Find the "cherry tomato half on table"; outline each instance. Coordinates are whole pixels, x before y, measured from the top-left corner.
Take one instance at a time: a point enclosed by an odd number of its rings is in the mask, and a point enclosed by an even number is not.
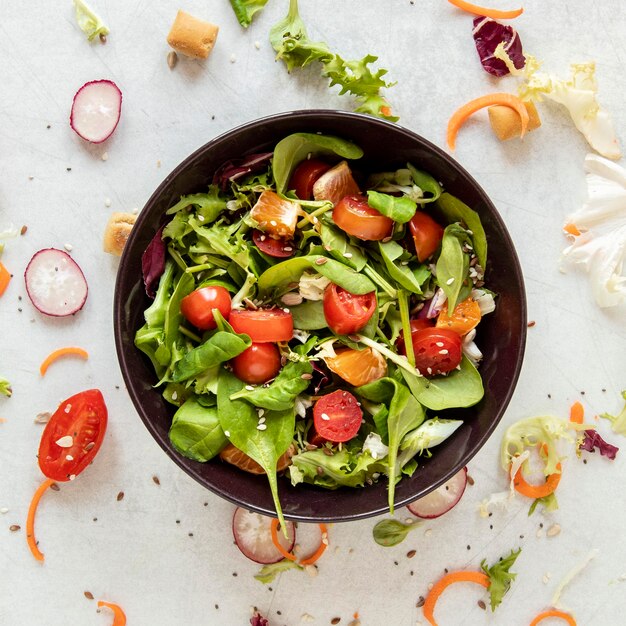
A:
[[[325,318],[329,328],[336,334],[350,334],[361,330],[368,322],[376,309],[377,303],[375,292],[359,295],[353,294],[331,282],[325,289],[323,300],[323,307]]]
[[[335,224],[345,232],[362,240],[375,241],[381,240],[390,235],[393,227],[393,221],[369,205],[365,196],[361,195],[349,195],[342,198],[334,207],[332,217]]]
[[[91,389],[72,396],[61,403],[46,425],[41,438],[38,454],[39,465],[45,476],[59,482],[71,480],[81,473],[92,461],[101,446],[106,430],[108,414],[104,398],[99,390]]]
[[[235,332],[249,335],[252,341],[257,343],[289,341],[293,336],[293,319],[292,314],[281,309],[259,309],[257,310],[234,310],[230,312],[229,322]]]
[[[336,443],[349,441],[357,434],[362,422],[363,414],[354,395],[347,391],[338,390],[320,398],[313,407],[313,415],[315,431],[321,438]]]
[[[217,325],[213,313],[213,309],[218,309],[224,318],[228,319],[231,308],[231,298],[228,290],[220,286],[208,286],[197,289],[182,299],[181,304],[181,312],[188,321],[199,329],[204,330],[213,330]]]
[[[295,246],[293,240],[285,238],[275,238],[265,234],[258,230],[253,230],[252,237],[254,243],[260,251],[270,256],[277,258],[287,258],[292,256],[295,251]]]
[[[324,173],[329,170],[331,165],[319,159],[312,158],[303,161],[297,166],[292,175],[288,187],[291,190],[295,190],[296,196],[301,200],[313,200],[313,188],[314,184],[320,177]]]
[[[432,255],[437,249],[443,237],[444,229],[429,215],[422,211],[418,210],[409,223],[410,230],[412,234],[418,260],[422,262]]]
[[[460,335],[450,330],[442,328],[431,327],[419,330],[412,335],[413,347],[417,368],[423,376],[433,376],[450,372],[460,364],[462,357],[462,341]]]
[[[262,384],[275,377],[280,370],[281,364],[280,352],[275,344],[271,343],[252,343],[252,345],[230,361],[232,362],[233,372],[237,378],[249,384]]]

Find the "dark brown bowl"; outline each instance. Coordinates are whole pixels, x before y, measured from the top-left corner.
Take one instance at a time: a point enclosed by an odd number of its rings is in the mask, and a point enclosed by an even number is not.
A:
[[[480,368],[486,395],[479,404],[469,409],[454,411],[466,421],[428,460],[421,460],[419,468],[411,478],[404,477],[396,487],[396,508],[405,505],[438,487],[472,459],[495,429],[511,398],[521,369],[526,339],[526,302],[522,273],[513,243],[496,208],[476,181],[446,153],[423,138],[400,126],[364,115],[335,111],[312,110],[278,114],[245,124],[210,141],[187,158],[168,176],[153,194],[140,214],[123,253],[117,278],[114,306],[115,339],[122,373],[134,404],[147,429],[172,460],[202,485],[237,505],[268,515],[275,514],[266,478],[245,473],[219,460],[201,463],[183,457],[169,444],[168,431],[174,410],[152,386],[157,381],[150,363],[134,346],[134,335],[143,322],[142,314],[149,302],[144,292],[141,274],[141,256],[158,227],[165,211],[183,195],[205,190],[215,170],[226,161],[246,154],[271,150],[280,139],[294,132],[319,132],[338,135],[354,141],[364,149],[365,156],[359,163],[365,172],[392,169],[412,162],[444,183],[446,189],[480,213],[489,244],[487,286],[498,294],[496,311],[485,318],[480,327],[479,344],[485,356]],[[284,517],[298,521],[311,522],[356,520],[388,512],[386,481],[359,489],[342,488],[333,492],[304,484],[293,488],[285,477],[278,481]]]

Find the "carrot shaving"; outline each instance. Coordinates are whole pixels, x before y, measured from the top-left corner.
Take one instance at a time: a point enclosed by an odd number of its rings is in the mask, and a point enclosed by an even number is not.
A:
[[[12,277],[11,275],[4,265],[0,261],[0,296],[2,296],[6,290],[10,281]]]
[[[552,609],[543,612],[536,616],[530,624],[529,626],[536,626],[540,622],[545,619],[552,617],[556,617],[561,619],[567,622],[571,626],[578,626],[575,620],[571,614],[561,611]]]
[[[572,223],[567,223],[563,228],[564,231],[569,234],[574,236],[578,236],[582,233],[580,231],[576,226],[576,225]]]
[[[34,494],[29,507],[26,524],[26,531],[27,542],[31,552],[37,561],[44,562],[44,556],[38,548],[36,539],[35,538],[34,527],[35,517],[38,505],[44,492],[52,485],[56,482],[52,479],[48,478],[38,487]]]
[[[461,582],[471,582],[481,585],[488,589],[490,585],[490,578],[483,572],[463,570],[449,573],[445,575],[435,583],[425,600],[423,607],[423,614],[427,621],[433,626],[437,626],[434,616],[434,609],[437,601],[445,589],[451,584]]]
[[[571,406],[570,411],[570,421],[578,424],[582,424],[584,419],[584,409],[581,403],[577,401]]]
[[[447,0],[452,4],[458,8],[465,11],[476,15],[493,18],[494,19],[512,19],[517,17],[523,13],[524,9],[522,8],[507,11],[478,6],[464,0]]]
[[[533,499],[541,498],[551,494],[556,490],[561,478],[561,465],[559,462],[556,467],[558,471],[546,477],[545,483],[538,485],[533,485],[527,482],[523,476],[521,466],[514,479],[514,488],[520,494]]]
[[[454,152],[456,145],[456,137],[461,127],[469,117],[480,109],[494,105],[499,105],[506,106],[516,111],[520,115],[522,129],[521,130],[520,139],[525,135],[529,121],[529,115],[527,110],[522,101],[514,95],[506,93],[492,93],[477,98],[463,105],[453,114],[448,123],[447,132],[447,143],[450,150]]]
[[[84,349],[77,347],[64,347],[66,348],[61,348],[54,351],[49,355],[46,358],[40,365],[40,372],[41,376],[45,375],[50,365],[60,358],[71,355],[79,356],[84,359],[88,359],[88,353]]]
[[[303,566],[314,564],[322,555],[328,546],[327,531],[326,524],[320,523],[319,526],[321,534],[320,539],[320,543],[316,550],[311,554],[297,563]],[[287,551],[280,543],[278,539],[278,535],[279,519],[272,519],[271,526],[271,536],[273,544],[284,557],[292,561],[298,561],[297,557],[292,553]]]
[[[116,604],[103,601],[99,600],[98,603],[98,608],[106,607],[112,610],[114,614],[114,620],[111,626],[126,626],[126,616],[124,612],[120,606]]]

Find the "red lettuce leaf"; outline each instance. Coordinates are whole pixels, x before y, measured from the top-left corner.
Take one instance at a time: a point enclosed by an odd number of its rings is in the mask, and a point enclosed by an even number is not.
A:
[[[269,621],[265,618],[257,611],[255,611],[254,615],[251,617],[250,622],[251,626],[269,626]]]
[[[259,171],[266,167],[274,153],[268,152],[250,155],[241,159],[230,160],[225,163],[215,172],[212,182],[220,187],[224,192],[228,187],[229,183],[234,181],[248,174]]]
[[[517,69],[523,68],[525,64],[525,58],[523,54],[521,41],[516,31],[510,26],[501,24],[493,19],[484,17],[476,17],[473,21],[473,35],[479,56],[484,69],[489,73],[497,77],[504,76],[510,72],[503,61],[493,56],[495,50],[500,43],[504,42],[504,48]]]
[[[157,232],[147,247],[142,256],[142,271],[146,294],[151,298],[155,298],[156,290],[159,280],[165,269],[166,249],[166,245],[162,239],[163,225]]]
[[[584,450],[593,453],[597,447],[602,456],[606,456],[609,460],[614,460],[619,448],[603,440],[596,430],[589,429],[584,431],[584,438],[582,442],[579,446],[579,450]]]

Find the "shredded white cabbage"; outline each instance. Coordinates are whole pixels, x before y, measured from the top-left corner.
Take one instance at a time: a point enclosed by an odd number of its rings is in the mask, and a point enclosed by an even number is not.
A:
[[[370,432],[367,436],[363,444],[362,450],[364,453],[369,452],[372,458],[376,460],[381,459],[388,455],[389,447],[383,443],[379,433]]]
[[[333,346],[335,339],[330,339],[318,345],[318,351],[315,355],[316,358],[324,359],[327,358],[334,358],[337,356]]]
[[[584,561],[570,570],[559,584],[552,598],[551,603],[555,608],[562,610],[565,608],[560,602],[560,597],[565,587],[580,573],[584,570],[587,566],[598,554],[598,550],[594,549],[589,553]]]
[[[329,279],[317,273],[304,272],[301,277],[299,283],[299,293],[305,300],[318,301],[323,299],[324,291],[330,282]]]
[[[476,301],[479,306],[480,310],[482,316],[486,315],[494,311],[496,307],[494,298],[492,294],[481,289],[473,289],[471,293],[472,298]]]
[[[297,415],[303,418],[306,416],[307,409],[311,407],[313,403],[308,396],[298,395],[295,399],[295,411]]]
[[[479,364],[483,357],[482,353],[474,341],[476,334],[476,329],[473,329],[464,336],[462,345],[463,353],[472,363],[475,367]]]

